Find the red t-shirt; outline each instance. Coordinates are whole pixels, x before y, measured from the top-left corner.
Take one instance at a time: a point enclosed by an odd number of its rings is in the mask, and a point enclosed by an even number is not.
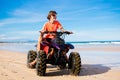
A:
[[[56,31],[61,28],[62,28],[62,25],[58,22],[60,21],[54,21],[54,23],[46,22],[43,27],[42,30],[43,31]],[[48,34],[44,37],[47,38],[54,38],[54,36],[50,34]]]

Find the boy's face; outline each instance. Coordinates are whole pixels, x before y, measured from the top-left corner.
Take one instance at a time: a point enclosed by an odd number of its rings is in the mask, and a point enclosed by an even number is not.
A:
[[[52,15],[51,14],[50,20],[55,21],[56,19],[56,14]]]

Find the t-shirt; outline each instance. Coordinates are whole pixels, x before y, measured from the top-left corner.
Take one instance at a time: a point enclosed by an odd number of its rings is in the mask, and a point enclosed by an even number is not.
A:
[[[43,27],[42,30],[43,31],[56,31],[61,28],[62,28],[62,25],[58,22],[60,21],[55,20],[57,21],[54,21],[54,23],[46,22]],[[48,34],[44,37],[47,38],[54,38],[54,36],[50,34]]]

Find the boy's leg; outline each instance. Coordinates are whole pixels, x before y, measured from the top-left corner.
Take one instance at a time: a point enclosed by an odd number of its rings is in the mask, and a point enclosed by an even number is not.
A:
[[[37,52],[39,52],[41,48],[41,47],[40,44],[41,46],[40,42],[41,44],[42,39],[41,36],[39,36],[37,46]],[[28,64],[32,67],[34,64],[35,66],[36,61],[37,63],[37,57],[35,60]]]
[[[43,37],[39,36],[37,46],[37,51],[40,51],[41,49],[41,44],[42,38]]]

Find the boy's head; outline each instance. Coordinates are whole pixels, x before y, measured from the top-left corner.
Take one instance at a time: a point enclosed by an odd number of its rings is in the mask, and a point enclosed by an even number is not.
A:
[[[57,13],[56,11],[49,11],[47,18],[49,21],[51,17],[52,16],[56,17]]]

